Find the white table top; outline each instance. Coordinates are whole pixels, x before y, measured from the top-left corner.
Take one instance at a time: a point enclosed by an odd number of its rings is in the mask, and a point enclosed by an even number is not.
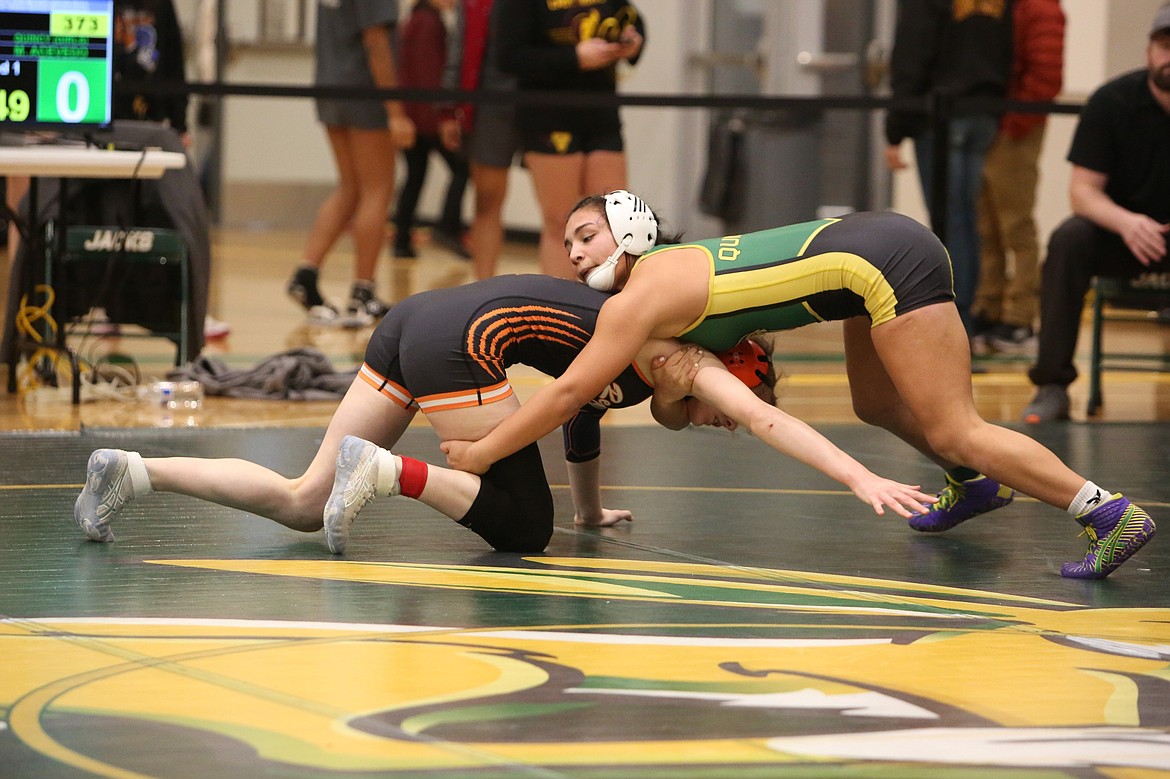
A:
[[[142,151],[110,150],[88,147],[43,144],[24,146],[0,146],[0,175],[69,178],[124,179],[132,178],[159,179],[166,170],[184,168],[188,162],[184,153],[149,149]]]

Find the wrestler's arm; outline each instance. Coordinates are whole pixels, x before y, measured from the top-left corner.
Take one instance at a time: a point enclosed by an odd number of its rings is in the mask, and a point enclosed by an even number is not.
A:
[[[807,424],[764,401],[725,368],[713,354],[704,353],[699,370],[692,385],[692,394],[715,408],[776,450],[817,469],[845,485],[862,501],[870,505],[878,515],[884,514],[884,506],[888,506],[901,516],[908,518],[914,513],[926,513],[926,506],[935,502],[935,497],[921,492],[918,485],[905,485],[876,475]]]
[[[600,494],[600,456],[584,462],[567,462],[570,491],[575,511],[574,522],[577,526],[598,527],[607,527],[615,525],[622,521],[633,521],[632,511],[621,509],[607,509],[602,506]]]
[[[632,513],[626,510],[605,509],[601,504],[599,467],[601,450],[601,419],[607,411],[589,404],[579,409],[572,419],[563,425],[565,458],[571,495],[574,507],[574,521],[576,525],[600,527],[610,526],[624,520],[632,520]]]
[[[482,474],[493,463],[544,437],[573,416],[578,409],[593,399],[631,363],[653,329],[656,307],[647,304],[637,295],[627,296],[624,292],[612,296],[601,308],[593,337],[560,377],[540,389],[514,413],[483,438],[475,442],[447,441],[440,446],[453,468]]]

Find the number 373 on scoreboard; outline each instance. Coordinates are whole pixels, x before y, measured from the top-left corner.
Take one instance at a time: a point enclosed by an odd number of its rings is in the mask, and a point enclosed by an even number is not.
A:
[[[4,17],[0,38],[0,126],[109,125],[111,108],[111,18],[109,13],[57,12],[35,13],[2,13],[5,3],[0,0],[0,16]]]

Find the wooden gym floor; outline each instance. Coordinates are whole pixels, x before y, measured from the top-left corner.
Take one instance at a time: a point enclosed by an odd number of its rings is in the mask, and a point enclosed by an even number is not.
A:
[[[915,534],[897,516],[876,517],[838,484],[738,433],[655,429],[642,409],[614,415],[604,434],[605,504],[634,510],[635,523],[608,530],[575,530],[557,438],[541,442],[558,509],[557,531],[544,555],[492,554],[479,538],[420,504],[401,498],[378,500],[362,511],[345,557],[330,556],[321,534],[301,535],[249,514],[163,493],[144,496],[121,512],[112,545],[84,541],[70,513],[92,448],[135,448],[147,455],[245,456],[292,475],[307,465],[335,404],[208,399],[197,415],[169,418],[131,401],[102,400],[77,406],[43,395],[1,398],[0,529],[0,775],[18,777],[630,777],[1141,777],[1170,776],[1170,548],[1157,538],[1107,581],[1081,582],[1059,578],[1059,565],[1084,553],[1078,525],[1061,512],[1026,499],[940,535]],[[282,292],[303,235],[236,231],[217,236],[215,310],[234,330],[207,350],[240,368],[287,348],[315,345],[344,370],[357,364],[367,333],[309,328]],[[1096,482],[1129,495],[1170,528],[1170,394],[1158,373],[1108,373],[1102,417],[1027,430]],[[903,443],[853,420],[843,383],[837,333],[828,325],[783,336],[784,404],[877,472],[937,489],[939,473]],[[1030,396],[1023,360],[994,359],[974,378],[982,414],[1012,425]],[[419,260],[384,268],[383,295],[463,282],[467,265],[428,247]],[[133,356],[143,377],[162,374],[173,352],[167,344],[128,338],[78,344],[93,359],[108,351]],[[1111,323],[1109,332],[1157,353],[1168,330],[1143,322]],[[398,451],[441,463],[436,441],[423,422],[407,432]],[[326,267],[325,292],[338,299],[348,285],[349,259],[341,254]],[[501,272],[534,271],[531,249],[512,246]],[[522,395],[540,386],[536,374],[513,377]],[[1084,412],[1083,380],[1074,387],[1075,412]]]

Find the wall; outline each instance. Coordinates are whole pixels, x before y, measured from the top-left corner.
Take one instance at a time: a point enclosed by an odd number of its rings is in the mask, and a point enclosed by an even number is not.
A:
[[[233,97],[226,102],[225,183],[225,221],[231,224],[290,224],[308,219],[335,179],[325,138],[309,100]],[[699,109],[623,108],[626,142],[630,160],[630,185],[675,222],[670,227],[698,235],[715,229],[696,214],[695,199],[704,161],[705,113]],[[1161,0],[1062,0],[1068,21],[1064,99],[1079,101],[1107,78],[1144,65],[1147,26]],[[702,73],[688,64],[690,55],[704,49],[714,0],[638,0],[649,27],[648,51],[639,65],[623,74],[620,89],[633,93],[695,94],[703,92]],[[236,45],[226,79],[238,83],[311,84],[312,52],[310,45],[267,46]],[[1063,160],[1075,125],[1075,116],[1055,116],[1050,120],[1043,158],[1037,217],[1043,238],[1067,213],[1068,164]],[[510,228],[539,230],[539,217],[528,174],[517,166],[513,170],[504,219]],[[895,175],[892,188],[893,208],[927,221],[915,171]],[[435,213],[446,178],[441,162],[435,161],[421,209],[424,216]],[[230,4],[238,38],[253,35],[256,1]],[[199,0],[175,0],[184,28],[192,28]]]
[[[308,219],[336,179],[327,142],[309,100],[232,97],[225,104],[224,195],[224,222],[230,225],[285,225]],[[695,180],[696,159],[680,159],[681,139],[688,138],[684,111],[678,109],[634,108],[624,109],[625,135],[631,159],[630,184],[667,210],[694,198],[693,186],[679,183]],[[677,13],[678,0],[641,0],[638,5],[652,25],[649,53],[637,67],[624,71],[620,89],[636,92],[687,92],[695,88],[685,62],[695,18]],[[225,80],[242,84],[311,84],[313,65],[310,45],[268,46],[248,42],[255,32],[254,4],[231,4],[229,24],[234,24],[233,37],[246,40],[233,46]],[[504,217],[508,228],[539,231],[540,218],[528,173],[518,166],[512,170]],[[434,215],[448,176],[440,160],[434,160],[420,208],[421,216]],[[193,30],[199,0],[177,0],[176,5],[184,29]],[[470,214],[471,192],[467,194],[465,213]],[[400,179],[406,166],[399,163]]]

